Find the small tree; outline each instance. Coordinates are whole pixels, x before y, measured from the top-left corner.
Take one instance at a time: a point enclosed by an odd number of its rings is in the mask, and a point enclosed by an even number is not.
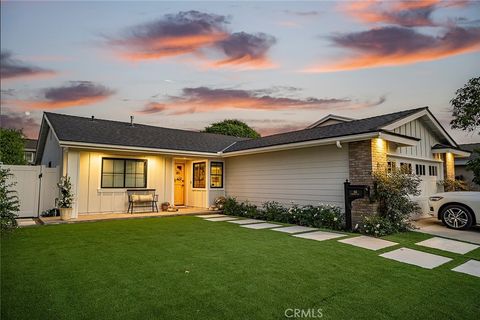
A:
[[[466,166],[467,170],[468,170],[472,171],[474,175],[473,182],[477,184],[478,185],[480,185],[480,148],[473,150],[473,153],[476,153],[478,156],[468,161]]]
[[[204,132],[211,133],[233,136],[237,137],[252,138],[259,138],[260,134],[250,127],[245,123],[239,120],[234,120],[236,119],[229,120],[228,119],[221,122],[214,123],[209,126],[205,128]]]
[[[411,215],[419,211],[419,207],[415,202],[410,199],[410,196],[418,196],[420,193],[419,187],[421,180],[418,176],[404,172],[403,170],[395,170],[391,172],[387,172],[384,170],[379,170],[374,173],[375,190],[374,191],[374,199],[378,201],[378,215],[388,221],[392,232],[399,231],[405,231],[411,228],[410,219]]]
[[[58,207],[61,208],[72,208],[74,195],[73,196],[71,181],[70,182],[70,177],[66,176],[61,178],[60,183],[59,181],[58,186],[60,190],[60,198],[58,201]]]
[[[3,164],[12,165],[22,165],[26,164],[25,157],[24,158],[25,139],[22,130],[8,129],[0,128],[0,160]]]
[[[451,100],[450,102],[453,107],[453,114],[454,119],[450,122],[452,129],[461,129],[467,131],[474,131],[480,127],[480,77],[470,79],[466,85],[456,91],[456,97]]]
[[[15,190],[11,190],[15,184],[14,182],[9,182],[8,179],[12,175],[8,169],[0,168],[0,216],[1,230],[4,231],[12,229],[17,227],[17,223],[15,219],[18,217],[17,213],[19,210],[19,200]]]

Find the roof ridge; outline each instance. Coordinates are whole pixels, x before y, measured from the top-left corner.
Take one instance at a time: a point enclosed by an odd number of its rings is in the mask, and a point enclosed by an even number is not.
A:
[[[359,119],[354,119],[350,121],[346,122],[339,123],[317,127],[307,128],[296,130],[288,131],[274,134],[262,137],[261,138],[271,137],[280,135],[285,134],[304,131],[307,130],[313,130],[321,128],[329,127],[339,125],[351,124],[355,122],[362,121],[375,118],[393,115],[396,114],[406,112],[412,112],[417,110],[419,111],[424,109],[428,109],[428,107],[421,107],[417,108],[409,109],[406,110],[393,112],[391,113],[378,115]],[[331,115],[333,114],[328,114]]]
[[[246,138],[225,135],[198,131],[189,130],[185,129],[173,128],[158,126],[140,123],[134,123],[134,125],[146,127],[166,129],[166,130],[179,131],[191,133],[196,133],[213,136],[217,136],[235,138],[240,140],[237,141],[248,140],[250,139]],[[44,110],[44,114],[48,116],[49,114],[52,115],[56,115],[60,116],[78,118],[86,120],[91,120],[91,118],[82,116],[65,114],[59,113],[49,112],[45,112]],[[94,121],[98,120],[113,123],[123,124],[130,125],[130,122],[126,122],[117,120],[104,119],[100,118],[94,118]]]

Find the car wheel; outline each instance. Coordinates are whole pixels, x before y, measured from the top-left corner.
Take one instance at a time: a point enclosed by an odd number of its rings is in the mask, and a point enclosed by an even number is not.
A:
[[[449,205],[443,209],[441,215],[442,221],[448,228],[455,229],[467,229],[471,227],[473,223],[473,218],[471,214],[468,209],[464,206],[457,204],[452,204],[454,205]]]

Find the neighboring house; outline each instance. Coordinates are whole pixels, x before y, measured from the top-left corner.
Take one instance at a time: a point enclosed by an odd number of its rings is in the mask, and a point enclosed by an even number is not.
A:
[[[475,159],[479,157],[479,153],[473,153],[474,149],[480,149],[480,143],[473,143],[471,144],[463,144],[459,146],[464,150],[471,152],[470,157],[466,158],[461,158],[455,159],[455,166],[456,178],[465,182],[468,186],[469,190],[480,191],[480,185],[473,182],[474,175],[472,171],[467,170],[466,166],[468,161]]]
[[[25,139],[24,157],[28,164],[34,164],[35,162],[36,150],[37,144],[37,140],[33,139]]]
[[[454,178],[454,157],[470,155],[461,150],[427,108],[419,108],[358,120],[331,116],[307,129],[268,136],[257,139],[243,139],[227,136],[128,123],[50,113],[44,113],[40,133],[36,163],[50,166],[61,166],[61,174],[70,176],[76,200],[74,206],[74,217],[78,214],[127,211],[126,189],[154,187],[159,195],[159,202],[167,201],[178,206],[209,207],[218,196],[230,196],[259,205],[265,201],[276,201],[286,204],[294,202],[300,205],[326,203],[344,208],[344,183],[347,178],[354,184],[372,185],[371,172],[379,168],[405,166],[422,177],[422,195],[417,199],[425,206],[429,194],[437,192],[437,182],[445,177]],[[356,219],[365,214],[371,214],[376,206],[365,199],[354,201],[353,214]]]

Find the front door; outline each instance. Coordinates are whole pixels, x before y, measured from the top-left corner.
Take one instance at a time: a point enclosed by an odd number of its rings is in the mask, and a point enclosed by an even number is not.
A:
[[[176,206],[180,206],[185,204],[185,165],[180,163],[176,163],[175,166],[174,188],[174,205]]]

